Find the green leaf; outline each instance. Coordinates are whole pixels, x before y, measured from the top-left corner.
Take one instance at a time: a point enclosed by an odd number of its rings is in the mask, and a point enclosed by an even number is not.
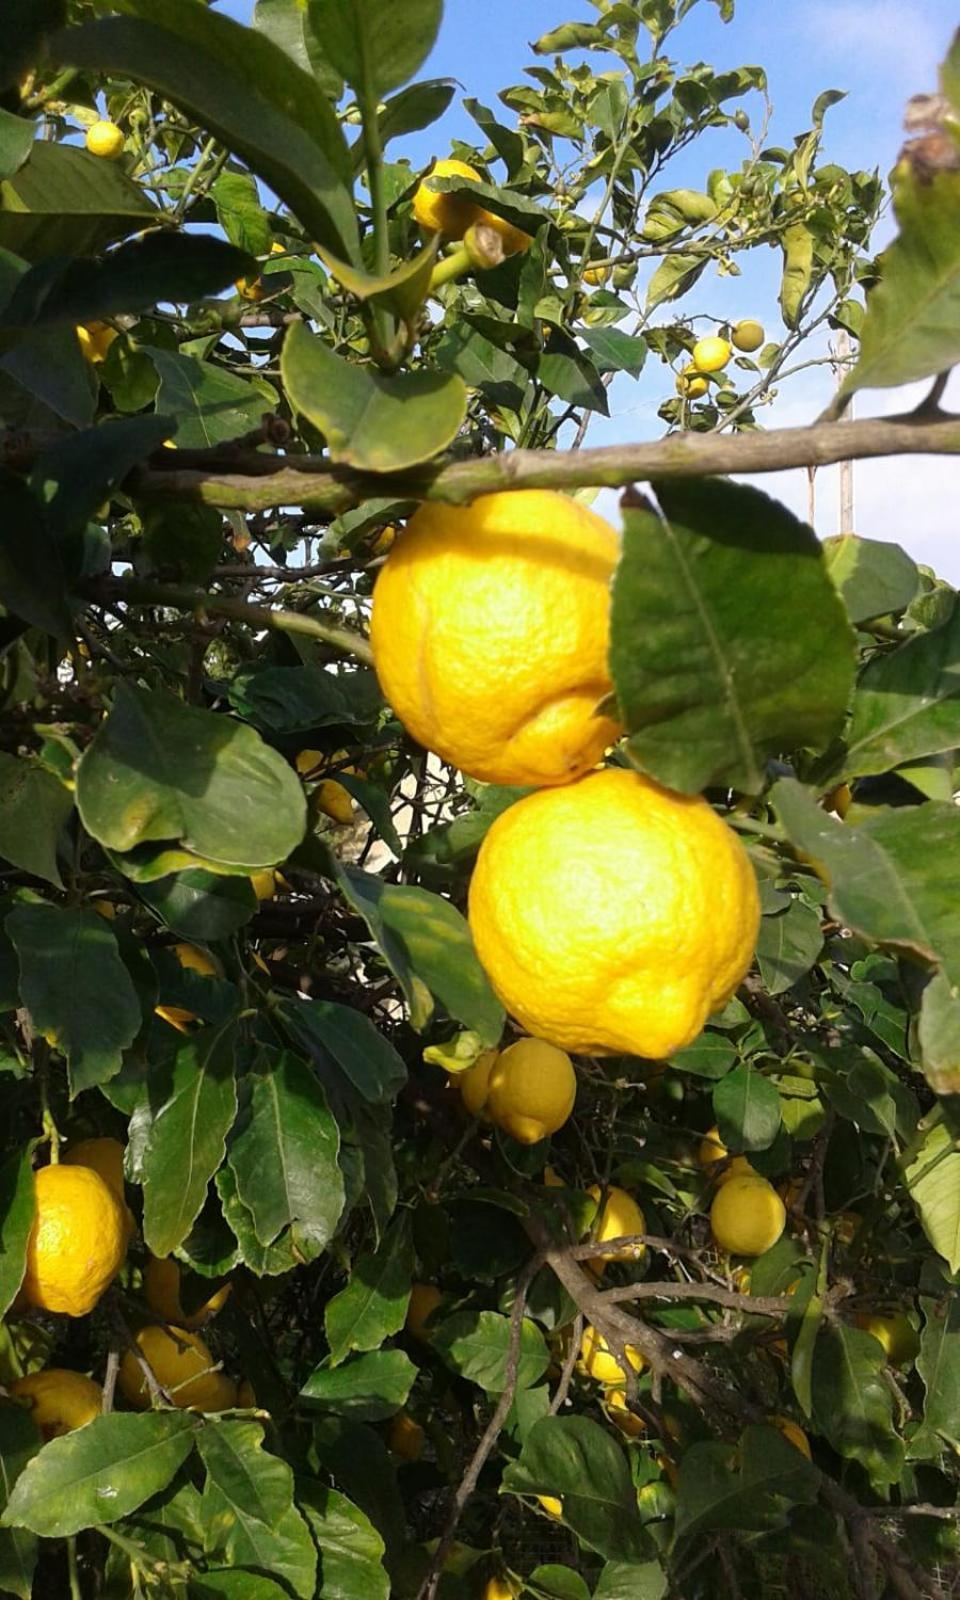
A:
[[[343,80],[326,58],[315,35],[304,0],[256,0],[253,13],[253,26],[268,37],[306,72],[311,74],[326,95],[333,101],[339,100],[343,91]]]
[[[906,1170],[905,1177],[907,1189],[916,1207],[925,1233],[933,1247],[947,1262],[952,1272],[960,1271],[960,1154],[949,1131],[941,1122],[928,1131],[918,1152]]]
[[[0,1164],[0,1315],[5,1315],[20,1288],[25,1270],[27,1247],[35,1216],[35,1193],[32,1163],[32,1146],[11,1152]]]
[[[948,1095],[960,1092],[960,993],[943,972],[937,972],[924,987],[917,1029],[923,1071],[931,1087],[938,1094]]]
[[[358,726],[376,721],[383,703],[374,672],[333,670],[310,665],[296,667],[261,667],[243,668],[230,683],[227,692],[231,705],[243,717],[269,732],[278,733],[305,732],[336,725]]]
[[[283,1003],[281,1015],[299,1043],[324,1067],[338,1069],[365,1100],[373,1104],[391,1103],[407,1080],[407,1070],[402,1058],[367,1016],[353,1008],[322,1000],[302,1001],[289,998]]]
[[[939,1458],[945,1442],[955,1451],[960,1447],[960,1300],[948,1294],[940,1300],[924,1299],[920,1302],[925,1316],[920,1351],[916,1365],[925,1389],[922,1427],[911,1435],[907,1452],[911,1459]]]
[[[50,534],[41,506],[23,482],[0,468],[0,602],[7,611],[56,638],[65,640],[71,636],[71,618],[60,551]]]
[[[231,936],[252,917],[257,908],[257,898],[250,880],[242,877],[226,877],[199,869],[187,870],[140,885],[138,892],[141,898],[154,909],[167,927],[184,939],[202,943],[218,942]]]
[[[0,108],[0,181],[12,177],[20,168],[28,157],[38,130],[37,123]]]
[[[550,1495],[562,1499],[563,1520],[586,1546],[609,1559],[631,1562],[641,1561],[649,1554],[637,1511],[636,1496],[623,1451],[604,1427],[584,1416],[546,1417],[536,1423],[525,1440],[519,1460],[506,1465],[502,1480],[502,1489],[523,1495]]]
[[[409,1301],[414,1259],[410,1213],[405,1213],[387,1230],[377,1251],[360,1256],[353,1264],[346,1287],[326,1301],[324,1320],[332,1367],[337,1366],[351,1351],[368,1351],[378,1349],[388,1337],[399,1332],[403,1327]]]
[[[145,350],[159,375],[160,383],[156,403],[159,412],[176,420],[177,445],[183,448],[207,448],[242,436],[261,423],[264,412],[273,408],[262,388],[230,372],[190,355],[174,354],[148,345]]]
[[[298,1483],[298,1500],[322,1554],[322,1600],[386,1600],[390,1592],[390,1582],[383,1566],[384,1542],[377,1530],[361,1509],[336,1490],[316,1482],[304,1483]]]
[[[60,780],[36,761],[0,753],[0,855],[13,865],[62,889],[56,853],[61,832],[73,808],[73,796]]]
[[[21,1001],[30,1013],[34,1027],[67,1059],[72,1095],[109,1079],[120,1070],[123,1050],[133,1042],[141,1027],[141,1012],[133,982],[119,954],[115,935],[103,918],[91,911],[70,910],[49,905],[22,905],[8,915],[4,926],[18,953]]]
[[[240,1259],[257,1277],[276,1276],[291,1271],[312,1259],[309,1239],[298,1240],[295,1228],[288,1229],[273,1245],[266,1247],[261,1245],[256,1235],[251,1214],[238,1198],[234,1174],[228,1164],[224,1164],[216,1174],[215,1186],[222,1208],[224,1218],[236,1241]]]
[[[836,1323],[820,1333],[812,1364],[812,1404],[817,1427],[842,1457],[859,1462],[865,1468],[875,1488],[896,1482],[903,1467],[904,1447],[893,1431],[893,1395],[883,1376],[885,1353],[879,1342],[863,1330]]]
[[[335,1230],[344,1205],[343,1180],[338,1166],[339,1130],[328,1109],[323,1090],[310,1068],[288,1052],[281,1052],[248,1076],[239,1114],[230,1145],[229,1160],[236,1179],[238,1197],[251,1214],[258,1239],[265,1246],[271,1245],[286,1226],[296,1221],[313,1237],[319,1248],[327,1245]]]
[[[302,1600],[315,1600],[317,1573],[317,1551],[304,1518],[294,1504],[270,1527],[247,1515],[241,1508],[236,1511],[236,1519],[224,1541],[223,1548],[229,1561],[236,1567],[246,1567],[258,1573],[267,1573],[276,1579],[285,1594],[292,1592]],[[234,1592],[229,1589],[219,1591],[234,1599]]]
[[[62,548],[68,549],[65,536],[83,529],[113,488],[118,487],[134,467],[160,446],[172,427],[169,420],[155,415],[102,421],[95,426],[58,438],[38,456],[29,480],[34,493],[46,509],[46,524]],[[79,540],[71,576],[82,576],[83,544]]]
[[[228,170],[220,174],[209,192],[217,209],[217,218],[227,237],[234,245],[253,256],[265,256],[269,254],[273,236],[271,221],[261,202],[257,180],[248,172]],[[298,7],[296,13],[298,20],[301,14]]]
[[[768,1149],[776,1137],[781,1123],[780,1099],[776,1084],[747,1064],[740,1064],[719,1081],[713,1091],[713,1105],[721,1140],[729,1150],[749,1152]]]
[[[312,28],[337,71],[362,95],[375,102],[388,91],[409,80],[425,60],[436,39],[442,13],[442,0],[405,0],[401,7],[392,0],[308,0],[308,11]]]
[[[960,908],[949,888],[951,864],[960,860],[960,814],[954,806],[933,801],[914,807],[885,810],[855,826],[833,818],[818,805],[813,795],[794,779],[780,779],[771,792],[771,799],[792,843],[818,864],[829,883],[828,903],[834,916],[867,939],[910,951],[929,961],[940,961],[952,984],[960,984]]]
[[[468,386],[479,390],[492,405],[503,405],[519,411],[529,380],[527,370],[508,352],[499,348],[467,320],[458,318],[457,322],[445,329],[436,347],[435,353],[438,364],[447,370],[458,373]]]
[[[304,324],[293,324],[287,331],[281,359],[282,378],[292,406],[324,434],[332,459],[362,470],[380,472],[398,471],[430,459],[455,439],[466,414],[467,392],[463,380],[454,374],[420,370],[388,376],[337,357],[320,336],[311,334]]]
[[[737,1449],[722,1443],[697,1443],[687,1448],[680,1463],[675,1527],[677,1541],[701,1537],[710,1530],[764,1531],[786,1526],[790,1506],[816,1502],[820,1479],[819,1472],[800,1451],[772,1427],[757,1425],[746,1428]]]
[[[41,1439],[28,1412],[19,1406],[5,1402],[0,1408],[0,1509],[5,1508],[17,1480],[27,1464],[39,1452]],[[14,1595],[20,1600],[31,1600],[38,1549],[35,1535],[21,1528],[0,1527],[0,1593]]]
[[[689,1072],[706,1079],[720,1079],[732,1068],[737,1059],[737,1051],[733,1044],[721,1034],[706,1030],[693,1043],[671,1057],[671,1065],[677,1070]]]
[[[449,106],[455,91],[455,84],[449,80],[425,80],[408,86],[390,99],[379,113],[378,120],[380,138],[384,147],[390,139],[423,129],[438,120]],[[363,142],[361,138],[354,147],[354,164],[363,165]]]
[[[820,917],[814,909],[798,899],[791,899],[789,905],[778,914],[762,916],[758,937],[756,954],[764,984],[771,995],[778,995],[787,991],[814,966],[822,949],[823,935]]]
[[[863,669],[853,703],[852,717],[846,738],[845,775],[852,776],[876,774],[920,757],[954,750],[960,743],[960,603],[955,601],[951,616],[942,626],[919,634],[893,650],[874,657]]]
[[[301,1397],[333,1412],[358,1420],[378,1421],[391,1416],[405,1404],[417,1375],[417,1369],[407,1355],[399,1349],[385,1349],[360,1355],[335,1368],[321,1366],[309,1377],[301,1390]]]
[[[94,253],[114,241],[159,221],[160,215],[141,187],[129,179],[119,163],[106,161],[72,145],[35,140],[26,160],[15,174],[0,183],[0,246],[33,263],[51,256]]]
[[[151,1123],[141,1161],[144,1204],[143,1233],[149,1249],[159,1258],[169,1255],[180,1246],[203,1207],[209,1182],[224,1158],[227,1136],[237,1111],[237,1092],[234,1074],[235,1026],[230,1022],[218,1028],[206,1028],[190,1036],[175,1054],[171,1092]]]
[[[862,389],[898,386],[945,371],[960,360],[960,172],[916,172],[902,160],[895,173],[894,204],[901,232],[880,258],[878,281],[868,296],[866,316],[861,330],[857,363],[844,382],[841,393],[850,394]]]
[[[203,1496],[203,1520],[210,1532],[210,1543],[216,1547],[240,1517],[272,1528],[292,1506],[293,1476],[288,1464],[263,1449],[263,1428],[256,1422],[230,1420],[206,1424],[197,1435],[197,1448],[207,1473]]]
[[[185,705],[165,693],[142,690],[122,681],[116,688],[112,710],[85,751],[77,769],[76,798],[83,823],[95,839],[109,848],[125,852],[148,840],[178,841],[185,849],[228,870],[248,872],[284,861],[304,836],[306,807],[302,788],[293,769],[250,728],[228,717]]]
[[[782,507],[755,489],[723,480],[655,483],[663,518],[644,503],[624,510],[624,547],[613,585],[611,667],[618,700],[630,734],[630,751],[639,765],[667,786],[690,793],[718,783],[757,793],[763,785],[765,759],[801,745],[824,746],[839,731],[847,707],[853,672],[853,638],[841,602],[825,570],[815,535]]]
[[[386,884],[382,879],[336,862],[333,869],[344,895],[366,922],[371,934],[402,987],[408,1003],[413,1026],[420,1032],[432,1017],[435,998],[455,1020],[478,1033],[485,1047],[499,1043],[505,1016],[476,957],[467,922],[448,901],[415,886]]]
[[[29,68],[42,59],[46,45],[46,36],[52,29],[62,25],[66,16],[66,0],[8,0],[4,14],[4,52],[0,62],[0,86],[5,90],[17,85]]]
[[[190,1600],[289,1600],[289,1590],[262,1573],[234,1568],[208,1569],[200,1575],[194,1574],[190,1584]]]
[[[647,289],[646,310],[648,314],[664,302],[681,298],[695,285],[707,265],[707,257],[672,253],[663,258],[650,281]]]
[[[594,1594],[594,1600],[662,1600],[669,1586],[667,1576],[659,1561],[651,1561],[640,1564],[615,1562],[607,1562],[600,1575]]]
[[[537,1567],[530,1575],[529,1580],[532,1591],[538,1596],[548,1597],[548,1600],[590,1600],[590,1592],[583,1578],[571,1569],[552,1563]]]
[[[573,338],[554,326],[549,346],[536,363],[535,374],[538,381],[547,391],[572,405],[596,412],[604,416],[610,415],[607,391],[601,380],[598,368],[579,348]]]
[[[122,10],[135,15],[106,18],[59,35],[54,47],[64,64],[131,78],[161,94],[244,159],[296,215],[309,236],[346,259],[356,259],[358,246],[348,153],[336,116],[321,87],[268,38],[190,0],[122,0]]]
[[[916,594],[920,580],[916,565],[900,546],[886,541],[868,539],[849,533],[825,539],[822,545],[826,567],[842,598],[851,622],[857,624],[905,610]]]
[[[339,260],[328,252],[320,252],[324,264],[332,276],[351,293],[374,308],[382,308],[393,312],[409,325],[413,324],[428,295],[432,273],[440,250],[441,238],[436,233],[413,257],[382,275],[378,276]]]
[[[92,422],[96,411],[98,384],[92,368],[83,358],[75,330],[67,327],[31,329],[18,338],[17,342],[0,357],[0,381],[11,380],[25,394],[16,396],[16,403],[22,406],[27,396],[39,403],[41,421],[50,423],[42,408],[74,427],[85,428]],[[36,414],[36,408],[31,407],[24,412],[27,417]],[[9,397],[10,388],[7,382],[4,386]]]
[[[15,1485],[2,1519],[4,1527],[26,1527],[44,1537],[64,1537],[96,1524],[117,1522],[166,1486],[191,1451],[197,1427],[196,1419],[181,1413],[166,1411],[136,1415],[115,1413],[98,1417],[80,1429],[51,1441],[28,1463]]]
[[[596,368],[601,374],[624,371],[636,376],[644,365],[648,348],[645,340],[629,335],[615,327],[584,328],[581,335],[593,355]]]
[[[431,1330],[431,1344],[454,1372],[490,1393],[499,1394],[507,1387],[511,1319],[490,1311],[461,1311],[440,1321]],[[542,1333],[533,1321],[524,1317],[521,1327],[517,1373],[517,1388],[529,1388],[543,1376],[550,1358]]]

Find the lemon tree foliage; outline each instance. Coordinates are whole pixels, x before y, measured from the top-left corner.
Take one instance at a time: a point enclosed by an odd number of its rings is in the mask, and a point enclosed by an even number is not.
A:
[[[823,541],[758,486],[702,474],[697,453],[762,445],[767,406],[823,335],[843,330],[856,345],[841,393],[933,380],[916,425],[943,426],[938,378],[960,354],[960,65],[954,45],[891,176],[896,237],[877,260],[869,252],[885,186],[831,159],[828,88],[799,132],[777,125],[763,68],[690,65],[686,16],[711,0],[586,0],[533,44],[529,69],[490,105],[464,95],[471,135],[451,142],[440,121],[461,85],[427,76],[442,0],[257,0],[247,27],[205,0],[6,0],[0,79],[0,1150],[0,1595],[78,1600],[708,1600],[795,1593],[908,1599],[945,1592],[960,1522],[960,815],[960,612],[953,588],[866,529]],[[659,385],[662,438],[648,485],[579,447],[640,374]],[[722,321],[724,278],[750,273],[760,254],[780,284],[747,318]],[[829,419],[799,464],[838,458]],[[593,492],[630,484],[618,512]]]

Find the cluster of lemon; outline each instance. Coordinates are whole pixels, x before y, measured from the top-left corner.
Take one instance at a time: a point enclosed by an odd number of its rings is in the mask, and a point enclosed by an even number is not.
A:
[[[707,336],[700,339],[693,346],[691,360],[676,377],[677,393],[690,400],[702,398],[709,390],[708,375],[722,371],[731,359],[734,349],[751,354],[764,345],[765,333],[762,324],[752,319],[743,319],[732,326],[729,340],[721,336]]]
[[[477,239],[473,231],[478,226],[489,230],[497,246],[493,256],[480,240],[476,265],[485,266],[496,264],[496,256],[510,256],[527,250],[532,242],[531,237],[476,202],[451,193],[438,191],[431,180],[459,178],[471,183],[483,181],[481,173],[468,163],[455,158],[436,160],[428,175],[417,187],[412,202],[413,215],[423,229],[451,240]]]

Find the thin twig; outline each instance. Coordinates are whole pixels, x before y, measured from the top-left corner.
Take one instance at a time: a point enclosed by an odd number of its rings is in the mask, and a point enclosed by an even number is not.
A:
[[[584,1324],[583,1314],[578,1310],[571,1327],[569,1347],[567,1351],[558,1385],[549,1408],[549,1415],[556,1415],[566,1402],[580,1348]]]

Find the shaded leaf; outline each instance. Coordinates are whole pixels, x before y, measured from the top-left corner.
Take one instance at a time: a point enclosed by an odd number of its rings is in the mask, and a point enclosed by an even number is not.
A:
[[[5,1315],[21,1286],[25,1268],[27,1247],[35,1216],[35,1193],[32,1163],[32,1145],[13,1151],[0,1163],[0,1315]]]
[[[649,1554],[637,1511],[636,1496],[622,1448],[601,1425],[583,1416],[542,1418],[526,1437],[519,1459],[507,1465],[502,1480],[504,1490],[527,1495],[549,1495],[562,1500],[563,1519],[586,1546],[611,1559],[635,1562]]]
[[[197,1448],[207,1473],[203,1496],[203,1521],[212,1527],[214,1544],[219,1543],[221,1532],[227,1533],[240,1516],[271,1528],[292,1506],[293,1476],[288,1464],[263,1449],[264,1430],[258,1423],[235,1420],[223,1420],[216,1423],[208,1423],[197,1435]]]
[[[713,1105],[721,1141],[727,1149],[749,1152],[768,1149],[776,1137],[781,1123],[780,1098],[776,1084],[748,1064],[743,1063],[737,1066],[719,1081],[713,1091]]]
[[[322,1000],[300,1001],[291,998],[284,1003],[282,1013],[285,1022],[305,1049],[322,1063],[335,1065],[364,1099],[373,1104],[391,1102],[407,1080],[407,1069],[400,1055],[378,1030],[370,1018],[353,1008]]]
[[[29,155],[38,130],[37,123],[27,118],[15,115],[8,110],[0,108],[0,180],[10,178],[17,172]]]
[[[139,896],[154,909],[167,927],[185,939],[205,943],[215,942],[228,938],[249,920],[256,911],[258,902],[249,878],[219,875],[200,869],[187,870],[140,885]]]
[[[404,1325],[410,1294],[414,1257],[410,1213],[404,1213],[385,1234],[377,1251],[360,1256],[353,1264],[347,1286],[327,1301],[324,1311],[325,1329],[329,1346],[331,1365],[336,1366],[352,1351],[377,1350],[388,1337],[399,1332]]]
[[[67,640],[71,634],[71,618],[60,551],[51,537],[41,506],[24,483],[0,467],[0,603],[11,613],[54,637]]]
[[[431,1329],[431,1345],[456,1373],[490,1393],[499,1394],[507,1387],[511,1319],[491,1311],[461,1311],[438,1322]],[[529,1388],[541,1378],[549,1362],[549,1353],[540,1330],[531,1319],[522,1320],[517,1371],[517,1388]]]
[[[160,215],[141,187],[130,180],[118,162],[105,161],[76,146],[40,140],[33,143],[27,159],[15,174],[0,183],[0,247],[34,263],[53,256],[96,252],[116,240],[158,221]]]
[[[903,1466],[903,1445],[893,1430],[893,1396],[883,1377],[884,1349],[869,1333],[841,1324],[835,1324],[820,1332],[812,1364],[812,1402],[816,1425],[842,1457],[860,1462],[876,1487],[897,1481]]]
[[[236,1116],[237,1092],[234,1074],[235,1027],[231,1021],[218,1029],[203,1029],[186,1040],[175,1053],[171,1093],[152,1121],[142,1159],[144,1210],[143,1229],[147,1246],[157,1257],[166,1257],[180,1246],[201,1211],[209,1182],[224,1158],[227,1134]]]
[[[38,1453],[42,1441],[28,1411],[10,1402],[0,1405],[0,1510],[6,1507],[15,1483],[29,1461]],[[38,1549],[36,1536],[21,1527],[0,1527],[0,1592],[17,1596],[19,1600],[31,1600]]]
[[[58,888],[63,888],[55,854],[60,834],[73,808],[73,796],[60,780],[36,761],[0,753],[0,854],[13,866],[44,879]]]
[[[175,419],[178,446],[185,448],[207,448],[244,435],[261,424],[264,413],[274,408],[275,398],[267,398],[268,391],[231,372],[188,354],[172,353],[147,345],[146,351],[161,380],[156,402],[158,411]]]
[[[907,1189],[917,1209],[925,1233],[933,1247],[947,1262],[952,1272],[960,1271],[960,1154],[950,1133],[941,1122],[928,1131],[905,1175]]]
[[[819,1486],[819,1473],[806,1457],[773,1427],[751,1426],[743,1432],[738,1450],[721,1443],[696,1443],[685,1451],[680,1464],[677,1494],[676,1533],[678,1541],[702,1536],[709,1530],[761,1531],[786,1526],[790,1506],[815,1502]]]
[[[928,1457],[939,1458],[945,1441],[955,1450],[960,1448],[960,1299],[946,1295],[942,1300],[924,1299],[921,1303],[925,1318],[916,1366],[924,1384],[925,1396],[922,1426],[910,1436],[908,1455],[914,1459]]]
[[[773,996],[787,991],[814,966],[822,948],[823,936],[820,918],[816,911],[799,899],[792,899],[786,909],[775,915],[766,915],[761,918],[756,955],[765,986]]]
[[[268,1247],[288,1224],[298,1221],[320,1247],[327,1245],[334,1232],[344,1205],[343,1180],[337,1162],[340,1135],[320,1085],[310,1068],[289,1052],[282,1052],[246,1078],[246,1091],[230,1145],[229,1160],[236,1179],[238,1197],[250,1212],[259,1242]]]
[[[951,617],[942,626],[919,634],[893,650],[876,656],[864,666],[854,698],[851,721],[846,737],[847,749],[843,769],[848,776],[876,774],[920,757],[955,750],[960,744],[960,604],[955,600]]]
[[[223,1548],[230,1562],[236,1567],[247,1567],[258,1573],[269,1573],[289,1596],[290,1590],[302,1600],[313,1600],[316,1593],[317,1552],[305,1520],[294,1504],[270,1528],[238,1508],[235,1521],[224,1541]],[[234,1600],[231,1590],[224,1591]]]
[[[384,1349],[357,1356],[335,1368],[320,1366],[307,1380],[300,1392],[303,1399],[314,1402],[326,1409],[360,1421],[382,1420],[393,1415],[405,1404],[417,1374],[417,1369],[407,1355],[399,1349]]]
[[[298,1499],[321,1552],[321,1600],[386,1600],[390,1592],[390,1583],[382,1562],[385,1550],[384,1541],[365,1513],[338,1491],[313,1481],[306,1483],[298,1483]]]
[[[442,13],[442,0],[405,0],[401,8],[391,0],[307,0],[312,27],[336,70],[357,90],[373,102],[412,77],[427,56],[436,38]]]
[[[886,541],[868,539],[849,533],[825,539],[823,543],[824,558],[828,572],[839,590],[851,622],[858,623],[904,610],[916,594],[920,580],[916,565],[900,546]]]

